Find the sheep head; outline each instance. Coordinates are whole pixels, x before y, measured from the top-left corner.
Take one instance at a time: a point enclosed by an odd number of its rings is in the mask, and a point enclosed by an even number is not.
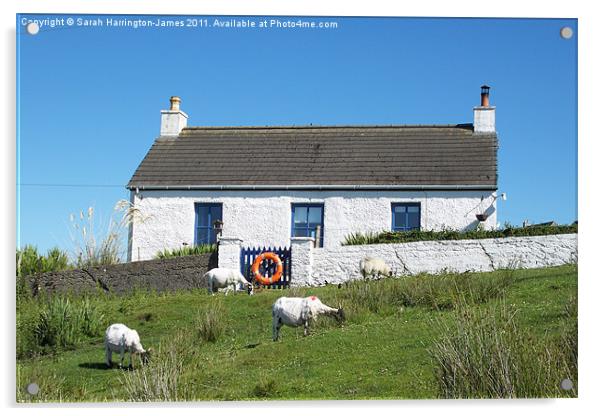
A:
[[[336,318],[338,322],[342,322],[346,319],[344,311],[342,307],[339,307],[337,310],[335,317]]]
[[[141,353],[140,352],[140,357],[143,365],[144,365],[148,364],[153,354],[153,350],[152,348],[148,348],[148,349]]]

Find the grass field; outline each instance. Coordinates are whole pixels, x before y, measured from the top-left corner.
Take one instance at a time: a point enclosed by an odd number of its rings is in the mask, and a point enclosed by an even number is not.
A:
[[[89,299],[99,320],[98,327],[69,345],[29,351],[30,333],[38,326],[42,301],[24,300],[18,304],[17,318],[18,350],[17,371],[17,401],[235,400],[372,399],[409,399],[451,397],[577,397],[576,352],[576,320],[577,266],[568,265],[555,268],[437,276],[418,276],[369,282],[358,281],[340,288],[333,286],[260,292],[250,297],[244,294],[210,296],[204,291],[166,294],[138,293],[126,297],[98,296]],[[345,308],[347,320],[341,325],[328,318],[320,318],[304,338],[302,328],[283,327],[279,343],[271,340],[271,305],[278,296],[303,296],[318,295],[324,303]],[[116,321],[138,330],[145,348],[152,347],[157,350],[150,365],[132,370],[104,367],[103,329]],[[37,396],[25,394],[25,386],[32,382],[41,386]],[[563,378],[571,378],[575,388],[565,392],[559,386]],[[209,341],[208,331],[217,338],[214,342]]]

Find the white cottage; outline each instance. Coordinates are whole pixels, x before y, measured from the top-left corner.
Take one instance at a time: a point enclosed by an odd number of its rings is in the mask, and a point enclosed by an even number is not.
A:
[[[158,251],[190,245],[215,242],[217,238],[216,224],[222,228],[222,236],[240,238],[245,246],[288,246],[292,236],[319,237],[320,246],[337,247],[349,233],[407,230],[473,229],[480,224],[489,229],[496,227],[497,155],[498,143],[495,128],[495,107],[489,105],[489,86],[481,88],[481,105],[474,108],[474,123],[453,125],[277,126],[271,127],[187,127],[188,115],[180,110],[180,98],[171,97],[171,109],[161,111],[161,132],[127,185],[133,205],[139,210],[140,219],[130,227],[129,260],[150,260]]]

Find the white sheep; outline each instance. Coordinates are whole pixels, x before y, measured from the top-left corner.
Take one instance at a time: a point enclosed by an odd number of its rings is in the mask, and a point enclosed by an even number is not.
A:
[[[330,315],[335,317],[339,322],[345,319],[343,308],[335,309],[324,304],[315,296],[311,296],[306,298],[294,297],[281,297],[276,300],[272,307],[273,327],[273,340],[278,341],[280,328],[284,325],[293,327],[304,326],[304,336],[308,335],[310,319],[316,320],[319,315]]]
[[[360,271],[365,280],[369,276],[373,277],[382,276],[391,276],[391,269],[382,258],[376,257],[371,257],[367,256],[360,260]]]
[[[240,288],[246,287],[249,295],[253,295],[253,285],[245,279],[243,275],[239,271],[226,268],[214,268],[207,272],[204,277],[207,281],[208,292],[213,295],[215,291],[220,288],[226,288],[225,292],[226,296],[232,288],[235,292],[240,284]]]
[[[137,331],[129,328],[123,324],[117,323],[109,326],[105,333],[105,341],[106,363],[107,367],[112,367],[112,352],[119,352],[120,356],[120,362],[119,366],[123,367],[124,356],[125,352],[130,352],[130,367],[133,367],[132,354],[140,354],[143,363],[146,363],[150,357],[151,349],[147,350],[143,348]]]

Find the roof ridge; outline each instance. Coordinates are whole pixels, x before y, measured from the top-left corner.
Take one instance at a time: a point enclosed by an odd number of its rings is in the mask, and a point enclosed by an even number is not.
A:
[[[453,128],[466,129],[474,127],[472,123],[464,123],[460,124],[402,124],[380,125],[311,125],[289,125],[243,126],[186,126],[183,130],[250,130],[283,129],[319,129],[370,128]]]

